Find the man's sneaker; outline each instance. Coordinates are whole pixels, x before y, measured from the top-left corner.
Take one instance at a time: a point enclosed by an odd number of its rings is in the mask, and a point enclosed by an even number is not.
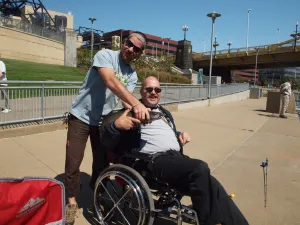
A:
[[[287,116],[283,115],[278,116],[281,118],[287,119]]]
[[[5,108],[7,109],[2,110],[2,113],[7,113],[11,112],[11,109]]]
[[[66,225],[73,225],[75,223],[75,219],[77,212],[78,208],[77,204],[67,204],[66,209]]]

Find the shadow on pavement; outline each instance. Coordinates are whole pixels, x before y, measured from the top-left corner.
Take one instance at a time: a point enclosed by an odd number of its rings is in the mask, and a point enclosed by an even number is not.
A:
[[[266,112],[266,110],[264,109],[257,109],[252,111],[261,112]]]
[[[94,195],[93,191],[90,189],[89,184],[91,177],[90,175],[84,172],[80,172],[80,192],[77,197],[78,207],[83,209],[83,215],[87,221],[91,224],[99,225],[99,222],[93,218],[93,217],[89,211],[88,212],[87,208],[92,208],[93,203],[93,199]],[[55,178],[63,183],[64,183],[65,179],[64,178],[64,173],[56,176]],[[67,195],[66,197],[66,204],[67,202]]]
[[[258,113],[259,116],[262,116],[275,118],[279,118],[278,114],[264,114]]]
[[[93,192],[89,187],[89,182],[91,177],[88,173],[81,172],[80,175],[80,186],[81,191],[77,197],[78,207],[83,209],[83,215],[84,217],[90,224],[95,225],[99,225],[99,223],[93,216],[91,212],[86,208],[90,208],[93,204],[93,200],[94,196],[93,197]],[[153,224],[156,225],[174,225],[175,223],[171,221],[159,219],[156,219]],[[65,181],[64,177],[64,174],[65,173],[57,175],[54,179],[55,179],[63,183],[64,185]],[[67,195],[66,197],[66,205],[67,203]]]

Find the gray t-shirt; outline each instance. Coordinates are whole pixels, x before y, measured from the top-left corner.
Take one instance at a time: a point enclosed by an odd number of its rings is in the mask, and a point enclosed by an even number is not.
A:
[[[70,111],[71,115],[72,114],[82,121],[89,125],[98,126],[101,122],[101,116],[109,114],[116,106],[119,100],[117,96],[109,89],[106,86],[104,82],[97,69],[98,67],[113,68],[118,78],[126,87],[129,91],[133,91],[136,85],[137,81],[137,76],[136,72],[132,69],[130,65],[123,62],[120,58],[120,51],[114,51],[105,49],[100,51],[96,54],[94,58],[93,65],[89,70],[84,80],[83,85],[80,90],[77,96],[73,102]]]
[[[174,150],[178,151],[181,149],[174,131],[169,125],[165,118],[160,118],[162,119],[155,120],[150,123],[151,124],[141,125],[141,132],[140,149],[139,151],[143,153],[152,154],[159,152],[164,152],[170,150]]]

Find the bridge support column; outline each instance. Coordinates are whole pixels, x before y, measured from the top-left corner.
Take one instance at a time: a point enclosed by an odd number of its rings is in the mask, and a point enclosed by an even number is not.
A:
[[[64,65],[67,66],[76,67],[77,65],[77,35],[75,31],[71,30],[66,30],[64,31],[63,40],[65,46],[64,49]]]

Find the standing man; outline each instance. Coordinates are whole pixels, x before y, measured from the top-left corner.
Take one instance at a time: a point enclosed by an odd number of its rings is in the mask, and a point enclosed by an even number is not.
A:
[[[1,84],[1,81],[5,81],[7,80],[6,71],[6,67],[3,61],[0,60],[0,89],[1,95],[5,96],[4,97],[5,107],[6,108],[2,109],[2,113],[7,113],[11,111],[9,107],[8,100],[8,98],[7,89],[3,88],[7,86],[7,84]]]
[[[122,100],[127,108],[131,108],[135,114],[136,118],[142,121],[147,121],[150,119],[148,109],[136,98],[132,94],[138,80],[137,75],[130,65],[130,63],[139,58],[147,44],[146,37],[141,33],[135,32],[130,34],[128,38],[124,43],[120,51],[114,51],[106,49],[98,52],[94,57],[93,63],[88,72],[81,88],[76,98],[72,104],[68,118],[68,128],[66,148],[65,177],[65,182],[66,192],[68,199],[68,204],[66,208],[66,224],[74,224],[78,206],[75,198],[79,191],[80,181],[80,166],[83,158],[87,140],[89,136],[93,155],[92,176],[89,186],[93,189],[100,171],[107,166],[107,162],[104,151],[100,142],[100,127],[103,117],[111,112],[117,105],[119,97]]]
[[[281,85],[280,88],[280,92],[282,96],[282,103],[280,111],[280,113],[279,117],[282,118],[287,118],[287,116],[285,116],[285,113],[289,103],[290,96],[292,91],[291,90],[292,85],[293,87],[293,83],[291,80],[290,82],[286,82]]]

